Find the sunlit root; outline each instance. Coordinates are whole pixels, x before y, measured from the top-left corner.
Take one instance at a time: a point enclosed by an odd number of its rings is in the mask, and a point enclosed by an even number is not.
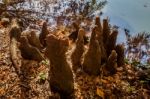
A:
[[[79,26],[78,24],[74,22],[73,25],[73,26],[75,29],[76,30],[72,31],[68,37],[69,37],[69,39],[73,40],[74,43],[77,39],[78,38]],[[84,40],[84,44],[87,44],[88,43],[88,39],[84,34],[83,38]]]
[[[75,29],[69,36],[69,38],[73,40],[75,42],[78,36],[79,26],[78,27],[77,22],[76,24],[74,21],[73,26]]]
[[[83,37],[85,33],[83,29],[80,29],[78,35],[77,41],[76,42],[76,46],[71,56],[72,63],[72,67],[74,71],[75,70],[80,66],[81,66],[81,60],[84,50],[84,41]]]
[[[101,37],[102,37],[102,33],[103,33],[101,24],[100,17],[97,16],[95,20],[95,25],[97,25],[99,33],[97,34],[98,38]]]
[[[33,60],[34,60],[39,62],[43,60],[44,58],[40,52],[37,48],[30,45],[28,41],[27,37],[23,36],[20,38],[20,44],[19,49],[21,50],[21,54],[24,59]]]
[[[9,25],[10,21],[8,18],[2,18],[1,20],[1,24],[5,27],[7,27]]]
[[[68,49],[69,43],[68,39],[62,38],[57,38],[56,36],[52,35],[48,35],[47,39],[46,40],[47,45],[46,49],[46,53],[45,54],[48,58],[50,61],[50,84],[52,91],[57,92],[59,92],[62,96],[62,94],[65,95],[69,95],[73,92],[74,88],[73,83],[74,82],[73,79],[73,74],[69,65],[66,60],[66,56],[65,54]]]
[[[12,20],[11,27],[9,34],[10,35],[10,39],[14,38],[18,41],[19,41],[21,34],[21,30],[17,22],[17,19],[13,19],[15,20]]]
[[[91,36],[89,48],[87,52],[84,57],[83,68],[83,70],[89,74],[94,75],[98,75],[100,73],[101,59],[101,51],[98,40],[96,38],[96,32],[97,28],[96,30],[97,27],[95,27],[92,32],[92,35]]]
[[[119,44],[115,47],[115,49],[118,55],[117,58],[117,62],[118,66],[123,66],[124,64],[124,55],[125,57],[124,53],[124,49],[125,49],[123,45]]]
[[[21,31],[18,25],[16,20],[13,20],[9,34],[10,36],[10,50],[11,60],[13,65],[15,69],[18,74],[20,73],[20,63],[19,58],[17,52],[18,46],[17,48],[18,43],[17,45],[18,42],[16,41],[19,41],[21,33]]]

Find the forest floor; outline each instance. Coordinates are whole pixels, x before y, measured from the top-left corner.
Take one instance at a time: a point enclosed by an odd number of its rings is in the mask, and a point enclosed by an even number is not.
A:
[[[0,99],[50,99],[59,99],[59,95],[54,93],[50,91],[48,80],[48,68],[49,66],[47,61],[43,61],[40,63],[38,63],[34,61],[28,61],[26,62],[26,66],[22,67],[22,75],[17,75],[11,61],[10,56],[10,49],[9,51],[10,43],[9,32],[9,28],[4,28],[0,23]],[[89,76],[88,74],[84,73],[82,69],[80,68],[75,72],[74,73],[74,86],[75,90],[73,94],[74,94],[75,99],[106,99],[104,98],[111,99],[149,99],[150,95],[150,87],[149,82],[144,81],[146,80],[141,80],[141,77],[145,75],[143,72],[136,69],[132,65],[126,64],[125,66],[119,67],[117,69],[117,73],[111,76],[106,76],[102,75],[98,76]]]

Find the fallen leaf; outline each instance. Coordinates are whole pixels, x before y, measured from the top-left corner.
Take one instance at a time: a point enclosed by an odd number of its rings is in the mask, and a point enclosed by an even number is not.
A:
[[[109,82],[107,80],[101,79],[101,82],[107,84]]]
[[[96,93],[98,96],[99,96],[103,99],[104,99],[104,94],[103,89],[99,88],[97,88]]]
[[[5,92],[4,88],[0,88],[0,93],[2,96]]]

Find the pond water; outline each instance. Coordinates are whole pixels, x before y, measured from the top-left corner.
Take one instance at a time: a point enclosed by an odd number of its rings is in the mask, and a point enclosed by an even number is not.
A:
[[[118,42],[120,42],[125,41],[124,28],[128,29],[129,30],[131,34],[136,34],[144,31],[146,32],[150,32],[150,0],[107,0],[107,3],[102,10],[103,14],[101,19],[102,19],[108,16],[108,17],[110,20],[110,24],[113,25],[119,26],[119,33]],[[49,20],[52,21],[52,22],[54,26],[56,25],[54,21],[55,21],[53,17],[56,16],[60,15],[66,9],[67,9],[69,0],[57,0],[55,1],[60,1],[60,3],[55,3],[57,4],[50,3],[54,0],[28,0],[33,2],[31,4],[25,3],[22,5],[23,4],[19,5],[22,6],[25,8],[31,8],[31,9],[36,11],[37,12],[41,12],[45,14],[49,14],[51,16],[48,16]],[[72,0],[77,2],[82,1],[92,1],[90,0]],[[58,10],[57,13],[55,13],[55,8],[59,9]],[[46,6],[50,8],[46,9],[42,6]],[[39,16],[41,17],[45,17],[44,16],[40,14]],[[105,1],[103,0],[97,0],[97,2],[101,1]],[[33,5],[32,6],[32,7],[29,6]],[[48,3],[49,5],[46,4]],[[11,7],[10,9],[12,9]],[[97,12],[96,10],[95,12]],[[0,0],[1,1],[3,0]]]
[[[121,28],[118,30],[122,31],[121,34],[120,36],[119,34],[119,39],[117,40],[121,41],[125,39],[124,38],[123,29],[125,28],[129,29],[131,34],[134,34],[139,33],[144,31],[146,32],[150,32],[150,0],[107,0],[108,2],[107,4],[102,11],[104,12],[102,13],[104,13],[102,17],[104,17],[108,16],[110,20],[110,22],[111,24],[119,26]]]

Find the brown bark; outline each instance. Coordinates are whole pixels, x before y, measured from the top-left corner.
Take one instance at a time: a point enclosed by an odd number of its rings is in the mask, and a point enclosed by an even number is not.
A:
[[[20,44],[19,48],[21,52],[22,57],[25,59],[38,61],[39,62],[43,60],[44,58],[40,52],[37,48],[30,45],[28,41],[27,37],[23,36],[20,38]]]
[[[7,27],[9,25],[10,21],[8,18],[2,18],[1,20],[1,24],[5,27]]]
[[[38,37],[36,33],[36,31],[31,30],[29,34],[27,36],[29,43],[30,44],[33,46],[39,48],[37,49],[42,49],[42,46]]]
[[[14,38],[18,41],[19,41],[21,34],[21,30],[17,22],[17,19],[13,19],[15,20],[12,20],[11,29],[9,33],[10,37],[10,39]]]
[[[106,42],[107,48],[107,55],[110,55],[112,50],[115,50],[116,43],[118,32],[118,30],[113,30],[113,32],[109,35],[107,43]]]
[[[119,44],[115,47],[115,49],[118,55],[117,58],[117,62],[118,66],[123,66],[124,64],[124,55],[125,57],[124,53],[124,49],[125,49],[123,45]]]
[[[110,33],[110,29],[108,21],[108,19],[103,19],[103,43],[105,44],[107,41]],[[106,47],[105,46],[105,48],[106,48]]]
[[[116,73],[117,65],[117,54],[115,50],[112,50],[112,51],[109,57],[108,58],[106,65],[106,69],[108,73],[108,75],[111,75]]]
[[[98,28],[97,33],[97,39],[98,39],[101,50],[101,55],[102,53],[101,57],[102,63],[106,62],[107,58],[107,55],[105,47],[103,41],[103,33],[102,29],[103,31],[101,24],[100,17],[96,17],[95,21],[95,25],[99,26],[98,27],[97,30]]]
[[[75,23],[72,24],[75,29],[69,36],[69,38],[73,40],[75,42],[78,36],[79,26],[78,27],[77,23],[73,22]]]
[[[84,37],[83,39],[85,32],[83,29],[80,29],[78,35],[77,41],[76,42],[76,46],[71,56],[72,64],[73,71],[74,69],[76,71],[77,68],[81,66],[82,54],[83,56],[84,50]]]
[[[50,61],[50,84],[52,91],[57,92],[61,93],[59,94],[69,95],[73,92],[74,88],[73,83],[74,82],[73,79],[73,74],[69,65],[66,60],[66,58],[65,54],[68,49],[69,43],[68,39],[62,38],[57,38],[57,37],[53,35],[49,35],[46,40],[47,46],[46,51],[46,55]]]
[[[89,74],[94,75],[98,75],[100,73],[101,59],[101,51],[98,40],[97,41],[96,35],[97,29],[96,28],[98,27],[95,27],[92,32],[92,35],[91,36],[89,48],[87,52],[84,57],[83,68],[83,70]]]
[[[102,35],[102,31],[103,33],[102,29],[103,31],[101,24],[100,17],[96,17],[95,22],[95,26],[96,24],[98,28],[98,32],[99,31],[97,35],[98,35],[98,39],[100,37],[101,39]]]
[[[47,23],[45,21],[43,24],[42,30],[39,36],[40,41],[44,48],[45,46],[46,48],[46,37],[49,33],[47,27]]]
[[[11,60],[17,74],[20,74],[20,66],[22,66],[18,63],[20,62],[17,52],[18,46],[17,48],[17,43],[16,39],[12,38],[10,42],[10,50]]]
[[[14,67],[18,75],[19,73],[20,75],[20,66],[19,61],[20,63],[19,58],[17,52],[18,47],[17,46],[17,41],[19,41],[21,33],[21,31],[18,25],[16,20],[13,20],[9,34],[10,36],[10,50],[11,60]]]

